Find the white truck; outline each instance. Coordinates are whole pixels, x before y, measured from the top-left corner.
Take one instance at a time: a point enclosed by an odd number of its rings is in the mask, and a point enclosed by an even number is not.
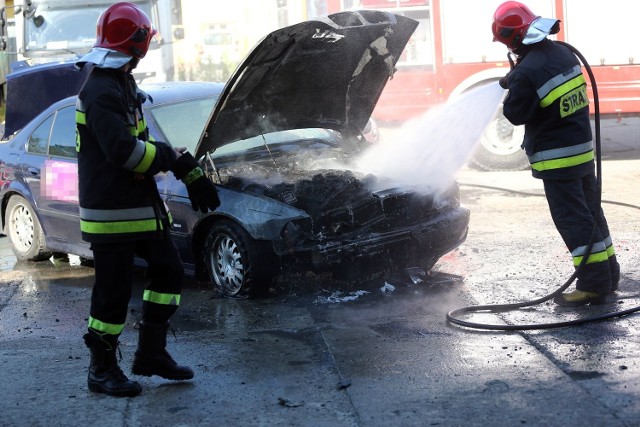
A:
[[[1,11],[0,27],[2,39],[0,45],[3,51],[5,68],[7,63],[12,67],[74,59],[89,51],[95,42],[97,21],[99,16],[114,1],[102,0],[23,0],[19,2],[6,2]],[[158,81],[170,81],[174,79],[175,68],[174,61],[173,42],[184,37],[181,19],[181,0],[130,0],[144,10],[151,19],[161,37],[160,42],[153,41],[145,58],[136,69],[134,75],[139,82]]]

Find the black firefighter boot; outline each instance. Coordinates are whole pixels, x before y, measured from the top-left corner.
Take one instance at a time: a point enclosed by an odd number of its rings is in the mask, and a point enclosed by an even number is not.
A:
[[[142,390],[139,383],[128,379],[118,365],[116,354],[118,343],[117,336],[103,336],[91,331],[84,335],[85,343],[90,350],[91,360],[88,375],[88,388],[92,391],[118,397],[132,397],[138,395]]]
[[[166,350],[166,338],[169,326],[169,323],[151,323],[141,322],[139,325],[139,340],[132,367],[132,372],[137,375],[149,376],[156,375],[166,379],[175,380],[187,380],[194,378],[194,373],[189,367],[178,365]]]

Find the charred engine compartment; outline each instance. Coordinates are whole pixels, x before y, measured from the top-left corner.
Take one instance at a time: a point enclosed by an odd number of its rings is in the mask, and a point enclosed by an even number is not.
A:
[[[409,225],[426,220],[437,212],[448,207],[459,206],[459,190],[455,184],[444,194],[425,194],[416,192],[409,189],[393,188],[382,190],[374,190],[379,186],[377,178],[371,175],[360,176],[349,170],[324,169],[308,172],[302,175],[277,182],[258,179],[256,176],[237,174],[228,177],[225,184],[239,190],[275,199],[305,211],[313,219],[313,234],[327,237],[350,234],[358,231],[369,232],[384,232],[395,227]]]
[[[274,251],[280,260],[279,264],[295,270],[309,268],[316,272],[329,271],[337,278],[358,279],[409,266],[418,266],[428,271],[440,256],[458,245],[467,225],[463,222],[469,218],[461,208],[459,186],[454,181],[448,188],[435,190],[425,185],[406,186],[392,185],[386,178],[371,174],[362,174],[349,168],[350,156],[345,156],[343,150],[328,150],[327,144],[313,142],[300,145],[297,140],[295,144],[264,149],[258,147],[238,155],[217,156],[215,163],[218,182],[243,193],[257,196],[294,207],[306,213],[310,220],[288,222],[282,232],[280,240],[272,242]],[[450,228],[456,230],[452,235]]]

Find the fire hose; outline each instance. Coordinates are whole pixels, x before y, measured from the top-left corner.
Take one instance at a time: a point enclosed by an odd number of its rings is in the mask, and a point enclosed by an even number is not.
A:
[[[552,299],[566,290],[576,278],[580,270],[586,263],[589,256],[585,256],[567,281],[556,290],[549,294],[534,300],[515,303],[468,306],[449,311],[446,316],[447,321],[456,325],[475,329],[511,331],[516,330],[530,330],[547,329],[573,326],[620,317],[640,311],[640,306],[633,307],[628,309],[583,318],[557,322],[533,324],[509,324],[505,325],[481,323],[464,320],[460,317],[473,313],[502,313],[517,310],[524,307],[528,307],[541,304]],[[596,171],[598,194],[598,205],[602,205],[602,180],[601,157],[600,119],[599,101],[596,80],[588,63],[584,57],[576,48],[569,44],[561,41],[555,41],[571,50],[580,60],[588,74],[591,83],[594,101]],[[589,244],[585,253],[590,255],[598,222],[594,220],[594,225]],[[640,209],[638,206],[624,204],[624,205]],[[507,58],[511,61],[511,56]]]

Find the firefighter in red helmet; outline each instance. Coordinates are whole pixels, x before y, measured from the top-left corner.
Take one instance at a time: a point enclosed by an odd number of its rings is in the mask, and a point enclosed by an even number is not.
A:
[[[599,202],[599,190],[595,173],[594,153],[586,81],[577,58],[570,49],[546,38],[560,30],[560,20],[539,17],[523,4],[515,1],[507,1],[500,5],[494,13],[492,28],[494,40],[505,44],[516,57],[514,68],[499,82],[503,88],[508,89],[503,108],[504,115],[513,125],[525,125],[523,147],[529,159],[534,177],[542,179],[546,197],[554,224],[571,254],[574,267],[578,267],[585,256],[587,261],[578,271],[575,290],[558,295],[554,300],[558,305],[571,306],[603,303],[609,293],[617,290],[620,272],[608,226]],[[590,253],[586,253],[593,238]]]
[[[189,367],[178,365],[165,349],[169,320],[179,305],[184,271],[177,249],[169,234],[170,216],[159,194],[154,178],[155,173],[170,171],[186,185],[194,210],[215,210],[220,203],[216,188],[193,157],[182,149],[174,149],[169,144],[151,139],[143,114],[142,105],[148,96],[138,88],[131,72],[145,55],[156,32],[148,16],[135,4],[123,2],[111,5],[100,16],[97,23],[97,39],[92,50],[77,62],[79,68],[93,63],[93,68],[79,94],[76,106],[80,223],[83,239],[91,244],[94,257],[95,275],[87,332],[83,337],[90,350],[91,358],[88,376],[88,386],[91,391],[117,396],[135,396],[141,392],[140,384],[127,378],[118,365],[116,354],[118,339],[124,328],[132,290],[134,257],[138,256],[146,261],[148,283],[143,294],[142,317],[132,371],[136,375],[156,375],[173,380],[193,379],[194,373]]]

